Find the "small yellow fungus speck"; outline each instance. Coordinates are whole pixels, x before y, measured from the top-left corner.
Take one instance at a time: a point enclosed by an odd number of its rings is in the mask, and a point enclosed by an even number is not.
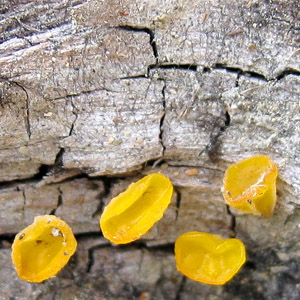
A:
[[[157,173],[153,173],[130,185],[127,190],[123,192],[116,197],[112,199],[110,203],[105,208],[100,220],[100,227],[105,238],[116,244],[126,244],[138,239],[149,230],[157,221],[161,219],[165,211],[170,203],[173,191],[173,186],[170,180],[162,174]]]
[[[223,196],[227,204],[245,213],[251,213],[255,215],[266,217],[272,216],[276,201],[276,180],[278,173],[277,167],[273,161],[268,156],[262,155],[257,155],[241,161],[229,167],[225,173],[222,191],[223,192]]]
[[[41,282],[54,276],[67,264],[70,258],[74,253],[77,247],[77,243],[70,227],[62,220],[52,215],[36,216],[34,222],[16,235],[12,247],[12,260],[20,279],[32,282]]]
[[[196,232],[189,232],[179,236],[175,243],[175,258],[178,271],[179,271],[189,278],[193,280],[207,284],[216,285],[222,285],[229,281],[240,269],[246,260],[246,252],[244,244],[239,240],[235,238],[225,239],[218,235],[194,231]]]

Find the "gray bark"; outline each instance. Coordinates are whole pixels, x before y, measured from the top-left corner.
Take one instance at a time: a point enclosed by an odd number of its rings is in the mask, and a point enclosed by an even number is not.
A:
[[[2,207],[0,211],[0,299],[7,299],[224,299],[300,299],[299,233],[300,197],[300,90],[299,1],[199,1],[129,1],[63,0],[15,1],[3,0],[0,5],[0,196]],[[139,241],[126,246],[114,247],[101,236],[98,221],[104,205],[131,183],[152,172],[160,172],[170,177],[175,187],[173,199],[163,218]],[[34,216],[51,213],[59,216],[71,226],[78,240],[78,251],[64,270],[55,277],[42,284],[32,284],[19,280],[10,261],[10,246],[15,234],[33,221]],[[173,250],[174,241],[180,234],[193,230],[212,232],[226,237],[237,236],[247,245],[248,261],[240,273],[225,286],[208,286],[186,279],[176,269]],[[226,207],[220,191],[225,170],[232,163],[258,153],[269,155],[279,167],[278,198],[274,216],[268,219],[242,214]]]

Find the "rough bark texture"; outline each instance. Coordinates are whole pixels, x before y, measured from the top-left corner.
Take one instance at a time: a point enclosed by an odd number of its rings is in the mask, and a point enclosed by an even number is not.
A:
[[[210,0],[206,1],[154,1],[40,0],[2,0],[0,4],[0,256],[0,299],[177,299],[300,299],[300,265],[299,261],[300,173],[300,6],[297,0],[251,1]],[[161,172],[171,178],[175,187],[173,200],[164,217],[142,240],[127,246],[114,247],[100,235],[98,222],[104,205],[132,182],[151,172]],[[10,248],[14,234],[32,222],[35,215],[56,214],[69,223],[78,238],[78,251],[69,264],[57,277],[40,284],[32,284],[19,280],[10,261]],[[248,261],[240,273],[225,286],[208,286],[186,279],[176,269],[173,251],[174,242],[179,234],[194,230],[239,237],[247,246]],[[234,162],[257,153],[268,154],[279,166],[278,199],[274,216],[268,220],[226,209],[220,190],[225,169]]]

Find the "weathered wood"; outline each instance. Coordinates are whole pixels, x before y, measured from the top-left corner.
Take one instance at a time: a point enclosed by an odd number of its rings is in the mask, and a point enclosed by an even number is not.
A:
[[[0,218],[0,287],[2,299],[134,299],[299,299],[299,203],[300,195],[300,81],[299,18],[300,4],[296,1],[181,1],[126,1],[67,0],[11,1],[5,0],[0,2],[0,199],[1,203]],[[115,247],[101,237],[99,219],[103,206],[131,183],[152,172],[162,172],[172,180],[175,190],[172,201],[163,218],[140,241],[124,247]],[[9,248],[14,234],[32,222],[35,215],[54,213],[69,223],[78,238],[78,252],[67,267],[56,277],[40,285],[23,282],[18,279],[11,264]],[[179,234],[194,230],[239,237],[246,244],[249,262],[231,282],[221,287],[206,286],[184,278],[176,269],[173,252],[173,244]],[[258,153],[268,154],[279,166],[278,199],[274,216],[268,220],[226,209],[220,190],[225,169],[233,162]]]

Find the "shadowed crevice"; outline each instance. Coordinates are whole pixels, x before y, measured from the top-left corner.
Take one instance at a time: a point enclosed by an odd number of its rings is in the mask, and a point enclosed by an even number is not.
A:
[[[166,117],[166,101],[165,96],[166,82],[164,79],[164,85],[162,89],[162,99],[163,113],[161,117],[160,122],[159,129],[160,127],[159,139],[163,149],[162,156],[164,156],[164,153],[166,148],[163,142],[163,134],[164,128],[163,130],[165,115]]]
[[[102,212],[104,208],[104,204],[103,199],[108,197],[111,191],[111,188],[116,179],[111,177],[101,177],[104,187],[104,190],[100,193],[98,197],[99,201],[98,205],[96,209],[93,213],[92,216],[93,218],[102,213]]]
[[[268,82],[267,78],[263,75],[256,72],[250,71],[244,71],[243,69],[236,67],[231,67],[224,64],[215,64],[215,66],[211,68],[214,70],[225,70],[230,73],[236,74],[239,76],[244,76],[257,79],[266,82]]]
[[[100,244],[92,247],[87,250],[88,252],[88,257],[87,262],[86,273],[91,273],[92,267],[93,267],[95,263],[94,254],[94,250],[103,248],[112,247],[110,244]]]
[[[153,65],[149,65],[148,67],[148,71],[150,71],[154,69],[171,70],[181,70],[192,71],[196,72],[197,70],[197,65],[193,64],[155,64]]]
[[[10,248],[12,243],[13,243],[15,236],[15,234],[0,234],[0,249],[5,249]]]
[[[246,71],[240,68],[236,67],[231,67],[224,64],[215,64],[215,66],[210,69],[217,70],[226,70],[227,72],[237,74],[237,79],[238,79],[242,76],[263,81],[266,82],[279,81],[290,75],[296,76],[300,76],[300,71],[297,70],[292,68],[288,68],[284,70],[275,77],[273,78],[268,79],[262,74],[252,71]]]
[[[63,167],[63,156],[65,152],[65,149],[63,148],[61,148],[57,154],[56,156],[54,165],[58,167]]]
[[[175,218],[175,222],[176,222],[178,218],[179,212],[180,207],[182,198],[181,195],[181,194],[178,189],[173,188],[175,189],[174,190],[176,194],[176,209]]]
[[[225,107],[225,112],[223,116],[219,116],[223,119],[223,125],[218,128],[218,127],[214,126],[214,128],[211,132],[210,135],[209,142],[199,154],[200,157],[204,152],[206,152],[210,160],[214,163],[218,161],[219,153],[222,142],[221,136],[223,135],[226,129],[230,126],[231,120],[228,107],[226,105]],[[218,124],[219,120],[220,119],[216,120],[216,124]]]
[[[118,79],[123,80],[137,79],[141,79],[148,78],[148,75],[142,74],[138,75],[140,74],[137,75],[129,76],[122,77]]]
[[[279,81],[287,76],[291,75],[296,76],[300,76],[300,71],[294,70],[296,69],[289,68],[288,69],[281,72],[276,78],[277,81]]]
[[[122,30],[134,32],[143,32],[148,34],[149,35],[149,39],[150,45],[152,48],[153,54],[157,64],[158,58],[158,53],[157,46],[155,40],[155,36],[154,31],[149,28],[145,27],[136,26],[128,25],[121,25],[114,28],[116,28]]]
[[[230,217],[231,218],[230,223],[229,230],[230,228],[231,234],[230,232],[231,237],[236,237],[236,218],[234,214],[232,214],[231,210],[229,205],[226,204],[226,211],[227,213]]]
[[[38,180],[43,180],[46,176],[57,173],[63,168],[63,156],[65,152],[64,148],[60,148],[60,149],[56,155],[56,157],[53,165],[44,165],[43,163],[39,169],[39,173],[36,174],[33,178],[33,179]]]
[[[184,276],[183,275],[179,285],[178,289],[176,293],[175,299],[173,300],[181,300],[181,295],[184,290],[187,278]]]
[[[51,215],[55,215],[57,210],[62,204],[62,196],[63,192],[59,186],[58,189],[59,193],[56,207],[52,210],[51,211],[49,214]]]

